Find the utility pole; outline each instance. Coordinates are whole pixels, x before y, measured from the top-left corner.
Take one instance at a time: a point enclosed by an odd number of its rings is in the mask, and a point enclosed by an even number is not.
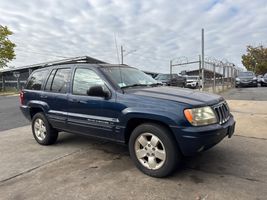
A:
[[[201,62],[202,60],[201,64],[202,62],[201,66],[202,64],[202,91],[204,89],[205,81],[204,64],[205,64],[204,61],[204,30],[202,27],[202,42],[201,46],[202,54],[201,52],[202,57]]]
[[[123,56],[124,49],[123,51],[123,46],[121,46],[121,64],[123,64],[123,58],[124,54]]]
[[[199,55],[199,82],[198,87],[200,91],[203,86],[203,79],[201,83],[201,55]]]
[[[170,60],[170,73],[172,79],[172,60]]]

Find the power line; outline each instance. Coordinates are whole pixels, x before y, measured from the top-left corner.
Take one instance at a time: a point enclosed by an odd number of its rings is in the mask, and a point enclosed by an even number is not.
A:
[[[42,55],[53,57],[64,58],[69,58],[69,57],[58,55],[54,55],[50,54],[43,52],[45,53],[28,50],[25,50],[17,49],[15,51],[25,52],[28,53],[32,53]]]

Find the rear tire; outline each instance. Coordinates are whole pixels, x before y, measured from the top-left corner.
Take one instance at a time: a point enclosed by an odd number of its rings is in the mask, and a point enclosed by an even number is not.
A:
[[[167,176],[171,174],[177,167],[178,163],[181,159],[181,155],[174,137],[173,136],[168,129],[163,126],[158,125],[153,123],[145,123],[135,128],[130,137],[129,143],[129,147],[130,155],[137,168],[144,173],[150,176],[159,178]]]
[[[32,132],[35,139],[39,144],[44,145],[50,145],[56,142],[58,137],[58,131],[53,128],[52,127],[48,121],[43,113],[38,113],[34,115],[32,119]]]

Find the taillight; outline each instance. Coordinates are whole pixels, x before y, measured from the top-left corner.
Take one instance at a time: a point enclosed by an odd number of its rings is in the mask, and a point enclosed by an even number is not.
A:
[[[24,100],[24,95],[23,91],[20,91],[19,96],[21,106],[22,104],[23,106]]]

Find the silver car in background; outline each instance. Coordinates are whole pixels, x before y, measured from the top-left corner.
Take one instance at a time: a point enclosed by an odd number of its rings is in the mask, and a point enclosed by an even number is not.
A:
[[[202,86],[202,80],[198,77],[200,76],[187,76],[186,79],[186,87],[189,88],[193,88],[193,89],[197,88],[201,88]]]

